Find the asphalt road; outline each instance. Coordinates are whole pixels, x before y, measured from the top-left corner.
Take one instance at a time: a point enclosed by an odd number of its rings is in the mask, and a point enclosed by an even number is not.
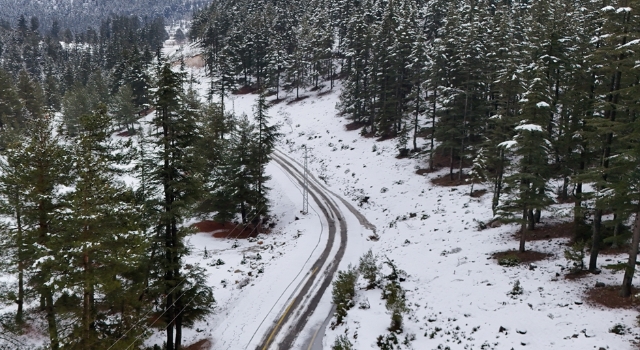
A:
[[[343,214],[326,189],[315,177],[308,177],[309,193],[312,200],[316,203],[329,225],[328,239],[323,251],[311,267],[309,276],[302,286],[298,288],[266,333],[256,350],[265,350],[269,349],[290,350],[298,337],[307,326],[308,320],[315,311],[316,306],[331,284],[334,275],[344,255],[347,243],[347,226],[343,218]],[[303,176],[300,165],[281,152],[276,152],[272,159],[303,186]],[[313,336],[305,341],[302,350],[321,350],[324,330],[332,315],[332,313],[326,317],[324,323],[312,332]],[[337,250],[333,248],[338,243]]]

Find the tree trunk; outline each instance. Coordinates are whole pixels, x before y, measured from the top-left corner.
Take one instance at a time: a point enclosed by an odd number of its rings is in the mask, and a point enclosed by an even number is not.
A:
[[[417,142],[418,124],[419,120],[420,100],[420,84],[417,84],[416,100],[415,114],[414,119],[414,125],[413,144],[413,148],[414,152],[418,150],[417,146]]]
[[[503,173],[504,157],[504,152],[501,148],[500,153],[500,162],[497,170],[496,178],[494,184],[494,194],[492,202],[492,210],[494,215],[496,214],[496,210],[499,203],[499,199],[501,194],[502,186]]]
[[[87,251],[83,255],[83,259],[84,279],[85,277],[83,292],[83,304],[82,327],[82,339],[83,349],[91,349],[90,340],[91,309],[91,293],[89,264],[89,255]]]
[[[454,149],[452,146],[450,149],[450,180],[454,180],[453,171],[454,165],[453,167],[454,161]]]
[[[635,267],[637,259],[638,250],[638,246],[640,243],[640,211],[636,213],[634,226],[633,235],[631,246],[629,251],[629,255],[628,262],[622,284],[619,294],[622,297],[629,297],[631,294],[632,282],[635,271]]]
[[[181,349],[182,329],[182,312],[183,307],[181,303],[176,305],[180,305],[181,306],[176,308],[178,313],[176,317],[175,326],[176,330],[175,343],[175,350],[179,350]]]
[[[48,288],[45,288],[44,292],[45,306],[45,310],[48,328],[49,337],[51,350],[58,350],[60,349],[57,326],[55,315],[55,311],[52,293]]]
[[[601,229],[602,209],[596,209],[594,213],[594,218],[592,226],[592,245],[590,253],[589,271],[594,272],[597,270],[597,258],[599,253],[601,237]]]
[[[566,201],[568,199],[568,195],[569,179],[566,175],[563,180],[563,182],[561,194],[561,198]]]
[[[468,105],[468,82],[467,85],[467,92],[465,92],[465,103],[463,119],[462,128],[461,147],[459,157],[459,169],[458,180],[462,182],[462,171],[463,167],[464,151],[464,145],[466,130],[467,111]]]
[[[535,230],[535,216],[534,211],[533,209],[529,209],[527,214],[528,226],[528,230]]]
[[[581,206],[582,202],[582,192],[583,184],[581,181],[576,184],[575,194],[574,217],[574,242],[577,242],[583,238],[579,236],[580,228],[584,223],[584,217],[583,210]],[[585,168],[585,157],[586,155],[584,151],[581,151],[580,174]],[[583,149],[586,149],[586,145],[583,144]]]
[[[521,227],[521,234],[519,248],[519,252],[520,252],[524,253],[525,251],[526,235],[527,227],[527,221],[528,211],[526,207],[525,207],[522,214],[523,216],[523,221]]]
[[[435,132],[436,110],[437,91],[434,89],[433,101],[432,108],[432,121],[431,125],[430,146],[429,170],[433,170],[434,142]]]
[[[23,308],[25,291],[24,290],[24,260],[25,258],[23,252],[23,237],[22,226],[21,213],[19,209],[16,210],[17,230],[17,242],[18,272],[18,296],[16,302],[18,307],[16,314],[16,323],[20,326],[23,322]]]

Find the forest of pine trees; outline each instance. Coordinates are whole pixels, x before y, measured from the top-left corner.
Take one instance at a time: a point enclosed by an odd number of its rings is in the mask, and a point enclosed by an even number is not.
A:
[[[421,158],[429,168],[447,167],[449,180],[490,188],[495,220],[520,225],[520,251],[526,251],[526,233],[535,229],[554,203],[573,203],[573,241],[589,247],[589,270],[598,273],[598,254],[603,247],[632,244],[620,295],[629,297],[640,238],[640,121],[637,117],[639,96],[640,4],[634,0],[541,0],[537,1],[457,0],[220,0],[195,13],[188,37],[202,48],[211,82],[209,93],[219,103],[200,102],[185,71],[162,57],[160,48],[168,37],[162,17],[110,16],[94,27],[74,31],[53,20],[50,28],[42,29],[38,17],[19,17],[15,26],[4,20],[0,24],[0,237],[1,268],[12,277],[0,286],[0,301],[16,307],[2,318],[3,329],[20,335],[26,322],[37,321],[46,326],[50,349],[124,349],[141,346],[152,328],[166,331],[165,349],[181,349],[182,330],[211,312],[215,299],[198,266],[185,266],[187,219],[198,216],[259,227],[269,218],[266,165],[279,137],[278,126],[270,121],[266,96],[282,97],[284,91],[301,99],[305,90],[341,88],[338,112],[367,135],[396,140],[398,156]],[[252,116],[228,114],[224,106],[229,94],[242,88],[260,93]],[[138,111],[154,111],[150,117],[141,120]]]
[[[42,33],[33,27],[0,28],[0,216],[0,270],[12,278],[0,284],[0,302],[17,308],[0,316],[5,340],[24,333],[27,324],[44,323],[50,349],[139,349],[155,328],[166,333],[163,349],[182,349],[182,330],[212,312],[215,300],[201,267],[183,263],[190,250],[184,239],[195,231],[184,222],[195,217],[212,218],[224,223],[234,221],[257,229],[269,219],[265,168],[278,137],[277,126],[270,121],[264,97],[257,102],[253,116],[226,114],[218,103],[202,104],[180,62],[168,62],[160,52],[167,36],[162,18],[141,22],[137,17],[111,17],[103,21],[97,32],[93,27],[71,39]]]
[[[361,133],[385,138],[396,137],[399,155],[423,158],[431,170],[437,166],[448,166],[450,179],[485,185],[493,192],[492,208],[497,220],[521,224],[520,251],[525,251],[526,231],[534,230],[551,204],[570,201],[575,203],[573,241],[585,243],[590,251],[588,270],[598,273],[597,256],[604,245],[617,246],[640,239],[638,190],[640,171],[638,103],[638,58],[640,54],[640,3],[634,0],[606,0],[599,2],[583,0],[538,1],[462,0],[331,0],[287,1],[221,0],[195,14],[190,35],[203,49],[212,80],[210,94],[224,97],[229,91],[249,86],[279,96],[281,88],[299,97],[299,88],[334,87],[335,79],[341,79],[339,114],[363,127]],[[637,249],[632,251],[622,294],[629,297]]]

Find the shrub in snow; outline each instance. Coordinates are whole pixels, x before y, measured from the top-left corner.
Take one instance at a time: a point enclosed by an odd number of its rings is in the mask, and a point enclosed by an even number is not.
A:
[[[613,333],[618,335],[622,335],[626,334],[628,330],[626,326],[622,324],[616,324],[608,331],[611,333]]]
[[[511,291],[508,293],[507,293],[511,298],[516,299],[521,295],[525,292],[524,291],[521,285],[519,280],[516,280]]]
[[[404,282],[406,279],[408,275],[407,274],[404,270],[397,268],[397,267],[393,261],[387,258],[387,259],[384,263],[391,269],[391,273],[385,277],[388,281],[395,282]]]
[[[353,345],[350,341],[346,335],[341,335],[336,338],[336,339],[333,346],[332,345],[332,350],[351,350],[353,349]]]
[[[577,242],[568,248],[564,250],[564,255],[567,260],[569,267],[568,265],[569,270],[573,273],[579,272],[585,268],[584,261],[585,254],[584,251],[584,246],[585,246],[584,242]]]
[[[354,306],[355,287],[358,275],[357,270],[350,265],[346,271],[339,271],[336,279],[333,283],[333,288],[332,292],[333,298],[333,302],[336,306],[336,321],[332,328],[340,324],[341,324],[349,309]]]
[[[403,314],[408,311],[406,304],[405,292],[400,285],[394,282],[391,282],[386,285],[383,291],[383,299],[386,299],[386,307],[391,313],[391,324],[388,331],[399,333],[402,333],[403,321]]]
[[[370,250],[362,256],[359,261],[359,271],[362,276],[368,281],[367,289],[372,289],[376,287],[378,283],[377,279],[379,270],[378,265],[377,257]]]
[[[508,255],[503,257],[498,260],[498,263],[500,266],[511,267],[519,265],[520,261],[518,257],[514,255]]]
[[[395,334],[392,333],[384,336],[380,335],[377,339],[377,346],[382,350],[390,350],[399,349],[399,342]]]

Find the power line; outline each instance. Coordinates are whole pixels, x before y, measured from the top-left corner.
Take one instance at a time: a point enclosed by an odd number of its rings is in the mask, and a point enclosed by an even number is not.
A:
[[[304,157],[304,168],[303,191],[303,206],[302,213],[306,215],[308,213],[309,209],[309,193],[308,186],[309,188],[308,177],[308,151],[306,145],[304,145],[305,154]]]

